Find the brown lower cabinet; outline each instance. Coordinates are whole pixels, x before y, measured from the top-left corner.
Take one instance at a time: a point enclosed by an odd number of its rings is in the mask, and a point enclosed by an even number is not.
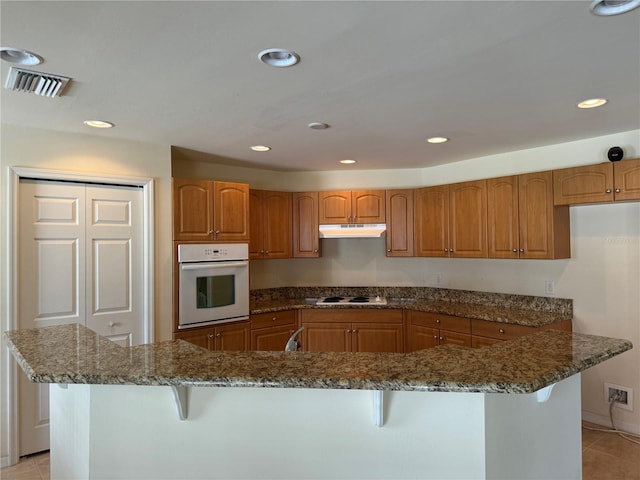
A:
[[[445,344],[453,344],[468,347],[472,347],[471,332],[471,320],[467,318],[448,315],[444,315],[427,312],[415,311],[408,310],[406,318],[406,352],[408,353]]]
[[[432,313],[408,310],[406,314],[405,339],[406,353],[446,344],[454,344],[467,347],[479,348],[492,345],[506,340],[510,340],[542,330],[553,329],[570,332],[572,331],[572,321],[568,320],[538,327],[525,326]]]
[[[206,327],[187,330],[174,333],[174,339],[181,339],[196,345],[210,350],[223,351],[248,351],[250,346],[249,337],[250,330],[248,320],[239,322],[212,327]]]
[[[343,352],[385,352],[400,353],[404,352],[403,339],[403,310],[361,309],[323,309],[321,310],[301,310],[301,322],[304,329],[301,336],[302,350],[316,352],[322,351]]]
[[[256,351],[284,351],[287,341],[296,329],[296,314],[295,310],[289,310],[272,313],[268,313],[251,315],[251,350]]]
[[[481,320],[471,319],[472,347],[476,348],[489,346],[502,341],[510,340],[539,331],[549,329],[555,329],[570,332],[572,331],[572,320],[566,320],[547,325],[536,327],[526,326]]]

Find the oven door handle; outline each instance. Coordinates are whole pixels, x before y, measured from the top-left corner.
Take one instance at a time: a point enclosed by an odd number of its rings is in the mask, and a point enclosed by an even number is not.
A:
[[[248,266],[248,261],[232,261],[228,262],[203,263],[185,264],[181,264],[181,270],[185,271],[188,270],[199,270],[215,268],[243,267]]]

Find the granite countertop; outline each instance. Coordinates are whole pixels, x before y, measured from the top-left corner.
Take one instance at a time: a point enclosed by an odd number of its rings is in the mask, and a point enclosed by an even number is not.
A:
[[[480,349],[446,345],[407,354],[381,353],[241,352],[213,352],[180,340],[123,348],[79,324],[4,332],[3,336],[14,356],[32,382],[47,383],[113,384],[238,387],[307,388],[508,393],[531,393],[566,378],[631,349],[631,342],[618,339],[548,330]]]
[[[250,308],[250,314],[272,313],[285,310],[296,309],[368,308],[375,309],[406,309],[443,314],[490,321],[534,327],[538,327],[566,320],[571,320],[573,315],[562,312],[556,312],[538,311],[526,308],[519,308],[511,306],[507,307],[499,305],[486,305],[475,303],[462,303],[447,301],[436,301],[425,299],[401,299],[387,298],[387,305],[371,304],[345,304],[326,306],[315,306],[315,299],[295,298],[280,298],[278,299],[266,299],[252,302]]]

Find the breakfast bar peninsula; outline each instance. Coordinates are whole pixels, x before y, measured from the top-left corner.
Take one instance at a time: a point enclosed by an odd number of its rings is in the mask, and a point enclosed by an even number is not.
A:
[[[180,340],[123,348],[77,324],[4,333],[6,343],[31,382],[51,383],[51,479],[252,479],[256,478],[307,479],[496,478],[581,479],[580,372],[632,348],[630,341],[548,330],[480,349],[445,345],[412,353],[211,352]]]

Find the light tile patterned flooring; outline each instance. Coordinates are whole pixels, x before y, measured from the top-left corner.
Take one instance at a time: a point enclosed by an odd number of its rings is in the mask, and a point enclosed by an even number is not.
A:
[[[640,445],[629,442],[616,434],[591,431],[583,428],[582,433],[583,459],[583,480],[640,480]],[[0,479],[5,480],[49,480],[49,452],[22,458],[19,464],[0,470]],[[595,425],[586,424],[598,428],[603,428]]]

